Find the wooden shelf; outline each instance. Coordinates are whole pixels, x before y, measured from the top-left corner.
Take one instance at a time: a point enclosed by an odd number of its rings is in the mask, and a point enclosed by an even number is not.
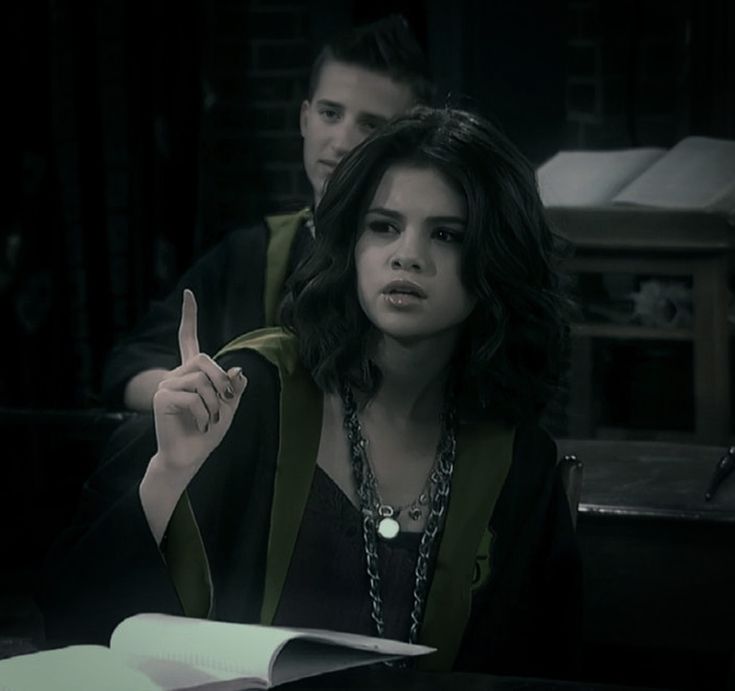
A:
[[[630,324],[604,323],[584,321],[572,327],[572,342],[570,408],[575,417],[570,432],[577,437],[593,436],[600,421],[595,416],[595,403],[600,398],[594,387],[591,348],[592,339],[630,340],[635,343],[653,340],[692,343],[694,437],[698,443],[723,444],[729,439],[732,427],[730,393],[730,325],[728,319],[729,275],[735,272],[735,233],[725,216],[704,213],[631,208],[547,209],[551,224],[571,242],[572,253],[563,263],[569,273],[634,274],[657,276],[684,276],[692,285],[692,307],[695,318],[690,329],[670,329],[641,327]]]
[[[592,338],[601,338],[625,340],[663,340],[692,341],[694,337],[693,330],[688,328],[670,328],[672,329],[631,325],[609,324],[576,323],[571,326],[573,336]]]

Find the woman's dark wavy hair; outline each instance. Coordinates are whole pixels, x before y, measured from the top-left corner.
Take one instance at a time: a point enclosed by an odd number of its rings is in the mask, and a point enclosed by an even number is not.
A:
[[[388,166],[399,163],[436,168],[463,193],[467,204],[467,226],[462,247],[461,276],[466,289],[479,300],[464,326],[454,363],[462,418],[500,417],[513,423],[536,419],[557,391],[566,364],[569,306],[557,266],[559,240],[549,228],[538,193],[534,170],[512,143],[487,120],[463,110],[419,107],[385,125],[342,160],[331,177],[314,219],[317,231],[314,251],[295,273],[281,315],[282,323],[298,336],[301,356],[321,388],[334,392],[342,380],[371,397],[380,385],[380,372],[370,358],[378,333],[358,304],[354,251],[365,210]]]

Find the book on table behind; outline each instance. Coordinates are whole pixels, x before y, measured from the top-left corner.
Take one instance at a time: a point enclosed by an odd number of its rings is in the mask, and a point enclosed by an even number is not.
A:
[[[158,614],[146,613],[126,618],[113,631],[109,646],[79,645],[27,654],[0,661],[0,691],[101,691],[173,691],[187,689],[226,691],[253,688],[268,688],[298,679],[357,666],[433,652],[433,648],[380,638],[333,631],[228,623]]]
[[[604,151],[561,151],[538,168],[537,175],[541,197],[546,206],[583,207],[597,206],[640,207],[679,210],[696,210],[709,213],[720,213],[735,221],[735,141],[731,140],[692,136],[683,139],[670,149],[649,147]]]

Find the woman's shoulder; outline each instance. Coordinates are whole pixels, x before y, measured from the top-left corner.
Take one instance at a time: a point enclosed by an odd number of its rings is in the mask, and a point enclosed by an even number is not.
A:
[[[232,340],[217,353],[216,358],[223,362],[241,358],[250,359],[254,357],[263,359],[285,372],[292,372],[299,366],[298,345],[295,335],[280,327],[269,327],[256,330],[240,336]]]
[[[555,440],[545,428],[538,424],[532,423],[526,423],[517,426],[515,435],[514,454],[524,457],[528,456],[536,459],[543,464],[551,464],[553,467],[556,463],[557,448]]]
[[[269,327],[250,332],[233,340],[217,354],[216,359],[225,370],[239,365],[249,380],[248,387],[253,390],[252,384],[257,383],[269,386],[273,383],[292,399],[305,405],[318,404],[319,392],[311,376],[300,360],[298,342],[295,335],[281,327]]]
[[[521,424],[516,429],[513,451],[513,460],[508,477],[509,483],[535,495],[539,493],[545,493],[553,483],[558,463],[558,455],[556,443],[548,431],[538,424]]]
[[[468,425],[468,429],[475,430],[476,436],[489,438],[502,436],[508,440],[512,447],[513,461],[536,462],[541,464],[554,466],[556,462],[556,443],[553,438],[545,428],[537,423],[531,422],[512,423],[493,419],[474,424]]]

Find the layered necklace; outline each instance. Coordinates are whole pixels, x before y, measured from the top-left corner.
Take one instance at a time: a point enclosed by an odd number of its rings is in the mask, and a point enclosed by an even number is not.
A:
[[[433,466],[425,484],[416,500],[410,504],[400,507],[391,506],[382,500],[378,491],[376,478],[368,459],[367,442],[363,435],[352,390],[345,381],[340,390],[344,412],[344,426],[349,444],[351,461],[362,515],[363,539],[371,603],[371,614],[379,637],[384,635],[383,607],[378,564],[377,538],[392,539],[401,531],[397,518],[401,512],[406,509],[411,520],[419,520],[427,507],[429,512],[420,540],[416,565],[408,641],[414,644],[417,640],[423,616],[428,588],[429,568],[436,537],[441,529],[448,503],[456,452],[456,417],[452,394],[446,395],[441,424],[441,432]]]

